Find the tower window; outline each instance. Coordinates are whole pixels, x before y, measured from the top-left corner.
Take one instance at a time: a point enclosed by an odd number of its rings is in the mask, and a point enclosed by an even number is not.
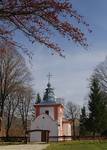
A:
[[[46,109],[45,114],[49,115],[49,111],[47,110]]]

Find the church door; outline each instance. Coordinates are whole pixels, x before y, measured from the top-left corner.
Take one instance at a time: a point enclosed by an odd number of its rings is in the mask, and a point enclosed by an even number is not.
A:
[[[41,134],[41,140],[42,142],[46,142],[47,141],[46,137],[47,138],[46,136],[46,134],[47,136],[46,131],[42,131]]]

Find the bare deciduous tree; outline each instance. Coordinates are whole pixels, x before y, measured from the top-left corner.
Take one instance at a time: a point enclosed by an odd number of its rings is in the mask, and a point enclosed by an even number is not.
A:
[[[79,105],[74,104],[73,102],[69,101],[66,105],[65,110],[66,108],[65,115],[66,117],[72,120],[73,124],[73,135],[75,138],[75,129],[76,131],[75,126],[75,120],[79,118],[80,116],[80,109]]]
[[[87,40],[85,36],[85,30],[82,31],[81,24],[82,25],[86,27],[90,33],[89,25],[84,21],[84,17],[78,14],[76,10],[74,9],[70,0],[40,0],[36,1],[32,0],[19,0],[21,1],[13,0],[1,0],[0,7],[0,38],[5,39],[9,39],[9,38],[13,33],[17,34],[16,30],[18,30],[22,32],[26,36],[34,43],[36,41],[42,44],[45,44],[47,47],[52,49],[60,55],[62,56],[62,50],[58,44],[54,42],[53,37],[54,33],[58,33],[63,37],[69,38],[67,39],[69,40],[73,40],[74,42],[79,44],[83,46],[83,47],[87,47]],[[73,20],[77,22],[77,24],[73,25]],[[80,23],[81,25],[77,25]]]
[[[4,110],[4,106],[6,98],[10,95],[16,91],[17,91],[18,87],[23,84],[27,84],[30,78],[30,73],[29,73],[27,68],[25,64],[24,58],[17,52],[14,45],[12,45],[6,41],[0,41],[0,51],[1,49],[0,56],[0,117],[2,118]]]
[[[104,61],[97,66],[94,73],[95,75],[98,79],[102,88],[102,91],[103,89],[106,93],[107,91],[107,59],[106,57],[105,61]]]
[[[33,95],[33,91],[31,87],[21,87],[23,88],[19,91],[18,96],[20,100],[19,99],[18,111],[22,121],[22,124],[25,136],[26,136],[27,127],[28,119],[32,114],[32,109],[33,103],[32,105]]]
[[[5,126],[6,132],[6,136],[8,139],[9,133],[9,131],[11,127],[14,116],[15,116],[15,112],[17,108],[19,103],[19,99],[17,95],[17,92],[15,92],[9,95],[8,96],[6,99],[4,109],[6,121],[5,124],[7,125]]]

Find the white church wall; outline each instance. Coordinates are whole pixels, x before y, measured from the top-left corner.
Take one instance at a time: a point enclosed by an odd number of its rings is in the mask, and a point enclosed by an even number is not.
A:
[[[58,136],[62,136],[63,131],[62,124],[63,114],[63,110],[60,106],[58,109],[58,121],[59,127],[57,128],[59,128],[58,132],[59,130],[58,135]]]
[[[43,114],[39,116],[31,123],[31,130],[39,129],[42,130],[49,130],[50,132],[49,131],[49,136],[58,136],[58,126],[56,121],[55,121],[49,116],[45,114]],[[32,134],[30,139],[32,140],[32,135],[33,137],[34,140],[34,137],[36,142],[36,138],[37,140],[35,133],[33,136]],[[55,141],[58,139],[52,139],[51,137],[50,141]],[[39,138],[38,139],[39,141]]]
[[[64,123],[63,126],[63,134],[66,136],[71,136],[71,125],[68,123]]]
[[[54,119],[54,107],[41,107],[40,110],[40,114],[42,114],[46,112],[44,111],[49,111],[49,116],[53,117],[51,118]]]
[[[33,131],[35,132],[31,132],[30,135],[30,141],[34,142],[34,141],[38,142],[41,141],[41,131]]]

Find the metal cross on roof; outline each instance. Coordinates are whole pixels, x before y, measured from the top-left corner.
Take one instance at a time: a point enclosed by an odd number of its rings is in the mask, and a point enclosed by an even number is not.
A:
[[[52,76],[53,75],[49,72],[48,76],[47,74],[48,79],[48,83],[49,83]]]

